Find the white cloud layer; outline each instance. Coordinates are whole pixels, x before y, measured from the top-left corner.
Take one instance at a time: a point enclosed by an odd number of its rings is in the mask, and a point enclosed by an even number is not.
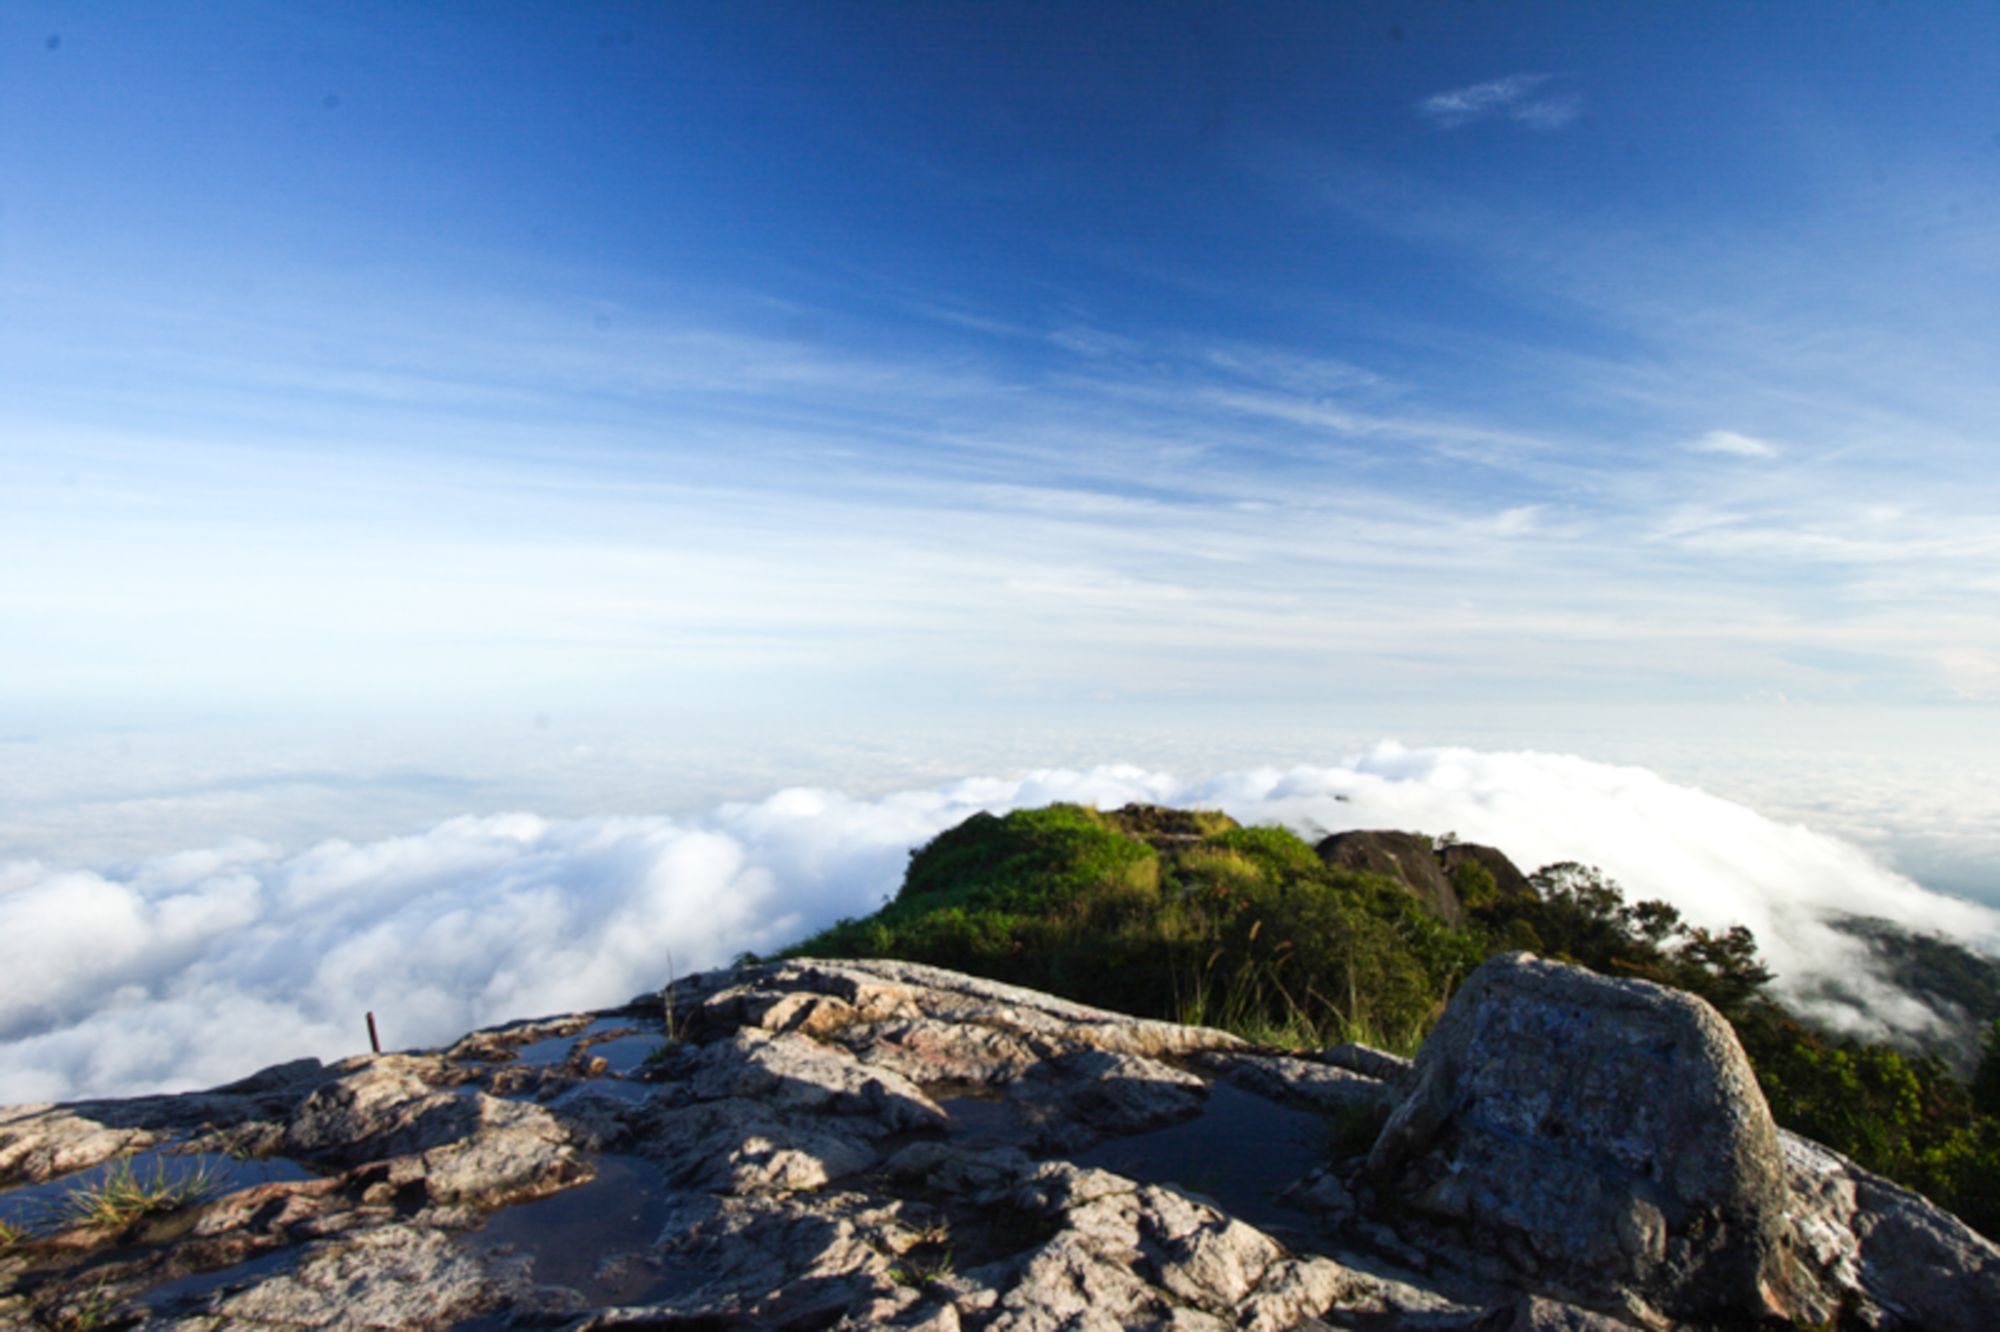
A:
[[[478,1024],[622,1001],[681,973],[782,946],[839,917],[871,911],[897,884],[909,849],[973,813],[1070,799],[1110,807],[1132,800],[1218,806],[1247,822],[1280,822],[1305,831],[1384,827],[1446,832],[1499,846],[1526,869],[1569,858],[1599,865],[1636,897],[1664,897],[1702,926],[1750,925],[1788,993],[1811,994],[1833,981],[1856,1001],[1822,1014],[1855,1030],[1926,1029],[1935,1017],[1869,975],[1862,950],[1826,923],[1837,912],[1875,914],[1991,949],[2000,944],[2000,912],[1924,891],[1850,845],[1635,769],[1542,753],[1405,748],[1391,743],[1338,765],[1246,770],[1193,780],[1128,766],[1046,771],[863,799],[799,788],[692,819],[636,817],[553,820],[522,813],[451,819],[423,833],[364,844],[330,841],[291,857],[245,840],[107,870],[0,864],[0,1103],[210,1085],[301,1054],[336,1057],[356,1050],[370,1009],[393,1046],[439,1044]]]

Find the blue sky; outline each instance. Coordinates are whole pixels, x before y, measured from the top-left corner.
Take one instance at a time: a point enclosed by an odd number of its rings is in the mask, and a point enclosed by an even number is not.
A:
[[[1751,921],[1789,984],[1865,972],[1824,917],[1867,910],[1994,948],[1996,915],[1910,883],[2000,907],[2000,375],[2000,7],[1948,5],[144,3],[13,4],[0,7],[0,1017],[6,1097],[60,1096],[238,1075],[254,1061],[352,1050],[363,1010],[394,1015],[394,1042],[445,1040],[471,1022],[596,1002],[867,908],[892,889],[908,847],[972,810],[1059,799],[1214,801],[1250,817],[1466,832],[1522,860],[1587,859],[1711,922]]]
[[[1822,728],[1861,708],[1954,708],[1988,728],[2000,693],[2000,378],[2000,89],[2000,11],[1974,6],[30,4],[0,12],[0,705],[18,734],[191,719],[635,716],[865,724],[919,711],[949,727],[1142,723],[1166,710],[1373,708],[1402,717],[1493,709],[1817,706]]]

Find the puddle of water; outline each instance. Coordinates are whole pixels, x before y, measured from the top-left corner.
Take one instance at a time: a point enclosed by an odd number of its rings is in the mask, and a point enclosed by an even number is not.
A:
[[[977,1148],[1020,1144],[1024,1135],[1005,1099],[986,1097],[956,1097],[936,1101],[949,1117],[949,1135],[956,1142],[968,1147]]]
[[[265,1183],[303,1181],[316,1175],[295,1161],[282,1157],[240,1158],[221,1153],[176,1153],[163,1148],[151,1148],[37,1185],[23,1186],[0,1194],[0,1221],[27,1229],[57,1226],[72,1209],[72,1195],[97,1192],[114,1173],[122,1176],[127,1169],[141,1188],[202,1180],[206,1185],[197,1202]]]
[[[635,1072],[645,1061],[666,1044],[665,1036],[639,1033],[606,1040],[590,1046],[586,1052],[589,1056],[605,1058],[611,1072],[623,1076]]]
[[[1107,1169],[1141,1182],[1172,1185],[1212,1199],[1230,1214],[1289,1242],[1310,1230],[1307,1216],[1276,1201],[1276,1194],[1296,1182],[1326,1158],[1325,1127],[1319,1115],[1286,1106],[1217,1082],[1212,1085],[1203,1113],[1190,1120],[1145,1133],[1108,1140],[1067,1158],[1078,1165]]]
[[[502,1208],[460,1242],[482,1251],[505,1245],[533,1260],[535,1282],[570,1287],[597,1305],[643,1303],[664,1287],[663,1273],[639,1263],[618,1264],[611,1260],[652,1250],[670,1211],[670,1192],[655,1166],[638,1158],[607,1155],[595,1158],[596,1176],[591,1181],[541,1200]]]
[[[612,1078],[587,1080],[549,1103],[553,1106],[561,1106],[566,1099],[583,1088],[588,1088],[592,1094],[601,1094],[632,1104],[640,1104],[650,1099],[656,1089],[653,1084]]]
[[[514,1058],[508,1065],[535,1066],[551,1066],[562,1063],[567,1057],[577,1038],[572,1035],[546,1038],[528,1043],[516,1049]]]
[[[549,1037],[522,1045],[516,1051],[512,1064],[534,1066],[551,1066],[563,1063],[579,1042],[604,1036],[612,1032],[629,1032],[641,1025],[628,1017],[599,1018],[570,1035]],[[606,1046],[617,1042],[604,1041]],[[594,1047],[591,1053],[600,1053]]]
[[[254,1280],[274,1275],[286,1268],[300,1255],[297,1247],[286,1247],[227,1267],[187,1276],[155,1286],[136,1298],[145,1307],[149,1321],[178,1307],[184,1312],[194,1303],[224,1289],[248,1284]]]

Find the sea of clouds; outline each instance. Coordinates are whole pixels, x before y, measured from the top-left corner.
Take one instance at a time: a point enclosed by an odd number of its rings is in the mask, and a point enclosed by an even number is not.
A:
[[[613,1004],[744,952],[775,950],[841,917],[869,913],[896,890],[909,850],[971,814],[1068,800],[1112,807],[1134,800],[1222,808],[1243,822],[1281,823],[1310,834],[1360,828],[1411,829],[1497,845],[1525,869],[1567,859],[1601,866],[1635,898],[1662,897],[1700,926],[1749,925],[1778,976],[1778,990],[1855,1032],[1929,1031],[1940,1018],[1873,974],[1865,948],[1829,923],[1843,914],[1868,914],[2000,952],[2000,911],[1928,891],[1849,844],[1637,769],[1547,753],[1404,748],[1391,742],[1336,765],[1244,770],[1191,779],[1129,766],[1049,770],[862,799],[802,788],[688,817],[544,818],[522,812],[450,819],[422,833],[358,844],[332,840],[291,855],[249,839],[97,870],[23,861],[0,864],[0,1104],[209,1086],[303,1054],[333,1059],[365,1047],[364,1013],[377,1013],[388,1046],[439,1045],[480,1024]]]

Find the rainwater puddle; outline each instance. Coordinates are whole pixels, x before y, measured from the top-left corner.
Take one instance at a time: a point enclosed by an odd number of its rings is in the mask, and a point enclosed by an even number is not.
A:
[[[554,1066],[564,1062],[578,1043],[596,1037],[600,1038],[614,1032],[632,1033],[640,1024],[628,1017],[599,1018],[578,1031],[566,1036],[548,1037],[519,1046],[512,1064],[531,1066]],[[614,1040],[592,1048],[591,1054],[603,1054],[603,1047],[620,1043]],[[639,1039],[635,1035],[625,1039]]]
[[[606,1040],[589,1047],[587,1055],[605,1059],[611,1072],[621,1075],[630,1075],[667,1044],[664,1036],[641,1033]]]
[[[1146,1133],[1112,1139],[1067,1157],[1077,1165],[1103,1168],[1145,1183],[1168,1184],[1213,1200],[1230,1214],[1282,1239],[1293,1239],[1311,1229],[1305,1214],[1276,1202],[1276,1196],[1326,1159],[1326,1129],[1319,1115],[1285,1106],[1218,1082],[1212,1085],[1203,1113],[1190,1120]]]
[[[936,1100],[939,1107],[945,1111],[950,1121],[949,1133],[954,1142],[970,1148],[986,1148],[1007,1145],[1019,1145],[1024,1135],[1005,1098],[990,1097],[959,1097]]]
[[[614,1078],[596,1078],[579,1083],[550,1102],[550,1106],[559,1107],[587,1089],[588,1094],[608,1096],[630,1104],[640,1104],[651,1098],[656,1089],[655,1084]]]
[[[300,1254],[297,1248],[287,1247],[223,1268],[187,1276],[155,1286],[137,1297],[137,1302],[146,1308],[149,1318],[173,1311],[176,1305],[183,1309],[220,1291],[246,1285],[253,1281],[274,1275],[291,1265]]]
[[[506,1246],[534,1261],[533,1281],[570,1287],[597,1305],[643,1303],[664,1285],[662,1272],[641,1263],[615,1261],[623,1254],[642,1254],[653,1249],[670,1211],[670,1192],[655,1166],[637,1158],[607,1155],[595,1158],[596,1178],[541,1200],[502,1208],[460,1242],[480,1252]]]
[[[37,1185],[23,1186],[0,1194],[0,1223],[34,1229],[64,1224],[83,1204],[84,1198],[129,1183],[141,1192],[194,1191],[190,1204],[261,1184],[309,1180],[316,1175],[296,1162],[283,1157],[240,1158],[221,1153],[175,1153],[163,1148],[151,1148]]]

